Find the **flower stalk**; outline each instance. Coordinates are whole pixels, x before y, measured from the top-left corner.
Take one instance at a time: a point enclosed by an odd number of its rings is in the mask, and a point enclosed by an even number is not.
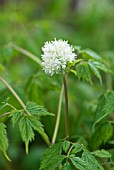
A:
[[[68,141],[69,139],[69,124],[68,119],[69,121],[68,114],[68,97],[67,86],[66,79],[66,75],[64,75],[63,78],[64,89],[65,101],[65,109],[66,115],[65,116],[66,130],[66,135]]]
[[[58,130],[60,121],[61,110],[62,100],[64,87],[62,84],[59,100],[58,109],[56,121],[55,127],[52,139],[52,144],[54,144],[56,140]]]

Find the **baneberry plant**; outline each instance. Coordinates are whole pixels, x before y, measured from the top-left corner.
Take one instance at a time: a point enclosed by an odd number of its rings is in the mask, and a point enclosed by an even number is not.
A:
[[[10,103],[8,97],[1,105],[1,109],[8,106],[9,111],[1,115],[0,117],[8,116],[11,120],[13,126],[18,123],[20,133],[22,139],[25,144],[26,153],[28,154],[29,143],[34,139],[35,135],[34,131],[37,131],[45,141],[49,148],[45,150],[41,163],[40,170],[54,170],[59,169],[68,170],[72,169],[85,170],[94,170],[113,169],[114,164],[111,158],[111,153],[103,148],[99,150],[100,146],[108,141],[112,137],[113,133],[113,128],[112,124],[114,123],[113,119],[114,101],[114,93],[111,89],[100,96],[98,103],[96,102],[94,111],[95,119],[91,128],[93,132],[90,142],[92,143],[90,149],[81,138],[75,138],[74,140],[70,134],[69,123],[69,110],[68,106],[70,101],[68,97],[67,81],[65,80],[71,76],[74,78],[77,77],[79,81],[85,81],[89,83],[93,86],[94,84],[94,79],[99,79],[101,85],[102,81],[101,70],[103,75],[107,74],[111,74],[111,70],[106,64],[104,59],[93,51],[89,49],[84,50],[77,46],[71,46],[67,41],[54,39],[53,41],[45,43],[42,49],[43,52],[42,57],[43,63],[35,56],[29,52],[17,46],[12,44],[11,47],[17,50],[26,55],[33,60],[42,66],[45,73],[50,75],[52,80],[55,74],[56,74],[62,78],[62,82],[59,103],[54,132],[51,141],[46,133],[45,133],[43,124],[41,122],[41,116],[54,116],[54,114],[50,113],[42,106],[37,104],[33,101],[27,101],[25,104],[20,97],[6,80],[2,77],[3,68],[1,65],[1,72],[0,81],[3,82],[20,104],[20,109],[16,108],[16,106]],[[60,120],[62,101],[63,92],[64,90],[65,102],[65,124],[66,136],[65,136],[57,142],[56,142]],[[8,141],[7,137],[6,126],[4,123],[0,123],[0,149],[4,154],[6,158],[11,161],[6,152],[8,148]]]

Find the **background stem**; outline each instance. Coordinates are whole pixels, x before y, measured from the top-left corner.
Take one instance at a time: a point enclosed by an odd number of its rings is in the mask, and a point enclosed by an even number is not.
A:
[[[4,80],[1,76],[0,79],[6,86],[14,96],[20,104],[24,109],[26,108],[25,104],[23,102],[17,94],[12,88],[6,81],[7,80]]]
[[[66,127],[66,136],[69,141],[69,129],[68,116],[68,99],[67,86],[66,81],[66,77],[64,74],[63,79],[64,87],[65,101],[65,107],[66,113],[65,117]]]
[[[11,47],[16,50],[22,53],[37,63],[41,66],[42,66],[42,63],[40,59],[36,56],[30,52],[16,45],[12,44],[10,44]]]
[[[59,101],[58,108],[57,116],[56,121],[55,127],[52,139],[52,144],[54,144],[56,140],[58,130],[60,121],[61,110],[62,100],[63,94],[64,86],[62,85],[60,93]]]

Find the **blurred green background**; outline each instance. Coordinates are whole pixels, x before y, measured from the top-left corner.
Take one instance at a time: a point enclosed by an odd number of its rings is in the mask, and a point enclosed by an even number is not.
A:
[[[52,77],[44,74],[40,66],[32,61],[22,54],[15,50],[9,48],[9,43],[13,43],[33,53],[39,58],[41,58],[41,48],[45,41],[49,41],[55,38],[59,38],[67,40],[72,44],[82,46],[82,48],[89,48],[96,51],[103,56],[105,60],[112,69],[113,71],[114,58],[114,1],[112,0],[57,0],[0,0],[0,63],[3,64],[6,69],[6,73],[3,74],[5,78],[22,98],[25,101],[30,100],[45,106],[48,110],[56,115],[58,104],[61,85],[61,77],[57,75]],[[92,137],[92,125],[94,121],[96,104],[99,95],[109,88],[113,88],[113,84],[114,76],[103,75],[103,86],[100,85],[97,79],[94,79],[94,87],[85,82],[80,82],[71,74],[68,79],[69,101],[70,129],[70,133],[73,138],[77,137],[85,144],[87,144],[90,150],[101,148],[102,146],[97,146],[91,143]],[[17,125],[12,129],[12,127],[8,117],[0,120],[4,121],[7,127],[9,142],[9,148],[8,153],[13,161],[10,164],[0,152],[0,170],[35,170],[39,168],[41,157],[46,147],[45,143],[36,132],[35,140],[30,145],[29,155],[25,154],[23,141],[22,143]],[[10,99],[10,102],[18,107],[20,107],[17,102],[7,89],[0,82],[0,103],[5,100],[9,95]],[[51,140],[55,122],[55,117],[48,117],[41,120],[45,125],[45,129]],[[63,101],[61,121],[57,140],[65,138],[64,127],[64,99]],[[114,148],[110,145],[107,142],[102,148]],[[0,114],[5,113],[6,109],[0,110]],[[114,137],[111,138],[114,142]],[[112,149],[112,154],[114,150]]]

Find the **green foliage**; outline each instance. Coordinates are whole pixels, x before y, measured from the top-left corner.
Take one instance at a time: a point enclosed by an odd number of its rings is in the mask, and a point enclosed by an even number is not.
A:
[[[23,113],[19,110],[12,110],[9,116],[10,118],[11,116],[11,119],[13,127],[14,127],[15,124],[19,121],[22,116]]]
[[[23,94],[22,98],[26,96],[26,101],[33,101],[31,108],[23,110],[19,110],[20,106],[17,102],[14,97],[11,96],[9,103],[16,108],[11,113],[9,117],[5,116],[2,120],[8,127],[8,131],[9,139],[11,139],[9,153],[11,152],[14,157],[15,154],[15,163],[9,164],[5,164],[4,159],[0,154],[0,169],[26,169],[31,170],[31,167],[38,166],[38,160],[36,164],[34,160],[39,159],[38,154],[40,155],[40,160],[43,151],[40,151],[44,145],[40,140],[40,146],[38,146],[38,152],[34,151],[35,155],[34,156],[30,153],[30,158],[25,156],[21,150],[21,142],[20,137],[16,133],[12,139],[10,135],[17,130],[11,128],[8,119],[10,116],[13,126],[19,123],[23,119],[23,120],[27,117],[27,124],[35,121],[28,118],[33,117],[39,121],[41,119],[45,125],[46,130],[50,136],[52,135],[56,117],[48,119],[40,116],[51,115],[44,107],[36,106],[34,102],[44,106],[53,113],[57,113],[59,91],[61,84],[61,77],[57,78],[49,77],[43,73],[40,66],[29,59],[18,51],[8,47],[7,44],[12,41],[19,46],[24,48],[36,55],[37,57],[41,57],[41,47],[45,41],[51,40],[55,38],[61,38],[67,40],[73,45],[78,44],[80,45],[74,47],[77,55],[76,62],[71,64],[69,70],[73,74],[69,74],[68,80],[69,98],[69,120],[70,130],[71,138],[75,142],[77,142],[78,134],[82,139],[86,139],[86,143],[82,143],[93,150],[105,147],[108,151],[108,147],[113,153],[114,151],[112,142],[114,141],[113,128],[113,98],[113,94],[114,74],[110,74],[109,67],[114,73],[114,54],[113,50],[114,42],[114,4],[112,0],[106,1],[108,0],[98,1],[94,0],[78,1],[61,0],[37,1],[33,0],[25,1],[4,0],[5,5],[0,4],[0,74],[4,75],[5,78]],[[7,106],[7,102],[1,105],[1,102],[11,94],[8,91],[2,83],[0,83],[0,104],[1,106],[0,115],[10,111],[11,107]],[[83,151],[82,145],[76,143],[71,150],[70,155],[73,154],[74,158],[79,156],[81,158]],[[62,114],[57,140],[64,135],[64,114]],[[62,161],[63,166],[66,169],[77,169],[73,166],[71,161],[67,162],[67,158]],[[71,143],[65,142],[62,149],[64,154],[68,156],[67,154],[72,145]],[[84,80],[84,82],[81,81],[77,82],[73,75],[74,73],[80,80]],[[81,68],[77,74],[75,67],[78,67],[81,63]],[[108,90],[113,90],[110,92],[105,92],[98,101],[98,96]],[[34,128],[37,126],[33,123],[31,128],[34,134]],[[36,143],[32,143],[31,150],[36,147]],[[102,85],[101,87],[96,80],[97,77]],[[94,132],[92,135],[92,128],[91,130],[94,121]],[[26,167],[30,161],[32,166]],[[4,74],[4,68],[6,68],[7,73]],[[29,78],[34,77],[27,82],[25,81]],[[93,84],[91,87],[86,81]],[[64,113],[64,107],[62,107],[62,113]],[[114,166],[110,164],[110,170]],[[85,49],[88,47],[94,50]],[[98,51],[98,54],[92,50]],[[112,159],[114,162],[114,153]],[[83,51],[80,46],[84,47]],[[30,116],[28,112],[32,112]],[[19,159],[21,163],[17,163]],[[87,63],[84,66],[83,63]],[[94,118],[94,112],[96,115]],[[33,160],[31,161],[31,156]]]
[[[101,84],[102,82],[101,75],[100,74],[96,66],[95,66],[93,61],[91,60],[89,60],[88,63],[90,67],[93,72],[93,73],[99,80]]]
[[[19,128],[21,135],[22,139],[25,143],[26,148],[26,152],[28,155],[28,150],[29,142],[30,142],[35,139],[34,138],[35,134],[34,135],[34,130],[38,132],[49,146],[50,144],[50,142],[48,137],[44,131],[43,125],[42,124],[39,120],[40,115],[41,116],[52,115],[54,115],[50,113],[43,107],[38,105],[33,102],[28,101],[26,105],[26,109],[24,110],[12,110],[9,116],[10,118],[11,116],[11,119],[13,126],[18,122],[19,122]]]
[[[30,143],[33,139],[34,141],[34,131],[32,130],[36,130],[43,138],[47,143],[49,145],[50,143],[48,137],[45,133],[43,127],[43,126],[39,120],[35,117],[31,115],[23,115],[20,120],[19,123],[19,128],[21,135],[22,139],[25,143],[26,148],[26,152],[28,155],[28,149],[29,141]]]
[[[70,142],[68,141],[64,141],[63,144],[63,150],[66,154],[70,146]]]
[[[42,161],[40,169],[40,170],[44,169],[42,170],[50,170],[54,169],[53,170],[57,168],[58,166],[59,168],[60,163],[64,160],[65,156],[63,155],[61,155],[62,149],[62,143],[58,143],[53,145],[45,151]]]
[[[72,170],[71,166],[69,162],[66,162],[63,166],[62,170]]]
[[[81,145],[78,143],[77,143],[73,145],[73,149],[71,150],[71,154],[75,154],[82,151],[83,148],[82,145]]]
[[[83,63],[79,63],[76,67],[77,77],[78,75],[79,80],[82,79],[87,81],[91,83],[92,83],[91,79],[91,75],[89,67],[87,63],[85,62],[81,62]]]
[[[114,92],[112,91],[108,92],[107,92],[103,95],[101,95],[101,97],[99,99],[98,105],[96,111],[96,119],[93,126],[93,131],[95,126],[97,123],[98,123],[107,116],[113,113],[114,107]]]
[[[53,114],[48,112],[47,109],[46,109],[42,106],[40,106],[33,102],[28,101],[26,104],[26,110],[33,115],[37,117],[41,116],[45,116],[49,115],[53,116]]]
[[[106,123],[105,121],[105,123],[99,126],[94,133],[91,139],[92,147],[94,149],[98,149],[98,148],[101,144],[105,144],[111,137],[113,134],[113,127],[110,123]]]
[[[5,124],[1,123],[0,124],[0,149],[3,153],[5,156],[7,160],[11,161],[6,152],[8,148],[8,142],[7,135],[6,128]]]
[[[105,158],[110,158],[111,156],[111,154],[107,151],[103,149],[101,150],[97,150],[91,153],[95,156]]]
[[[92,170],[94,169],[95,170],[99,170],[97,169],[102,170],[103,170],[105,169],[101,166],[100,165],[93,155],[87,151],[85,150],[82,155],[82,159],[86,162],[88,163]]]
[[[91,170],[93,169],[89,166],[88,162],[87,162],[82,159],[78,157],[75,157],[71,155],[71,158],[70,159],[73,165],[79,170]]]

